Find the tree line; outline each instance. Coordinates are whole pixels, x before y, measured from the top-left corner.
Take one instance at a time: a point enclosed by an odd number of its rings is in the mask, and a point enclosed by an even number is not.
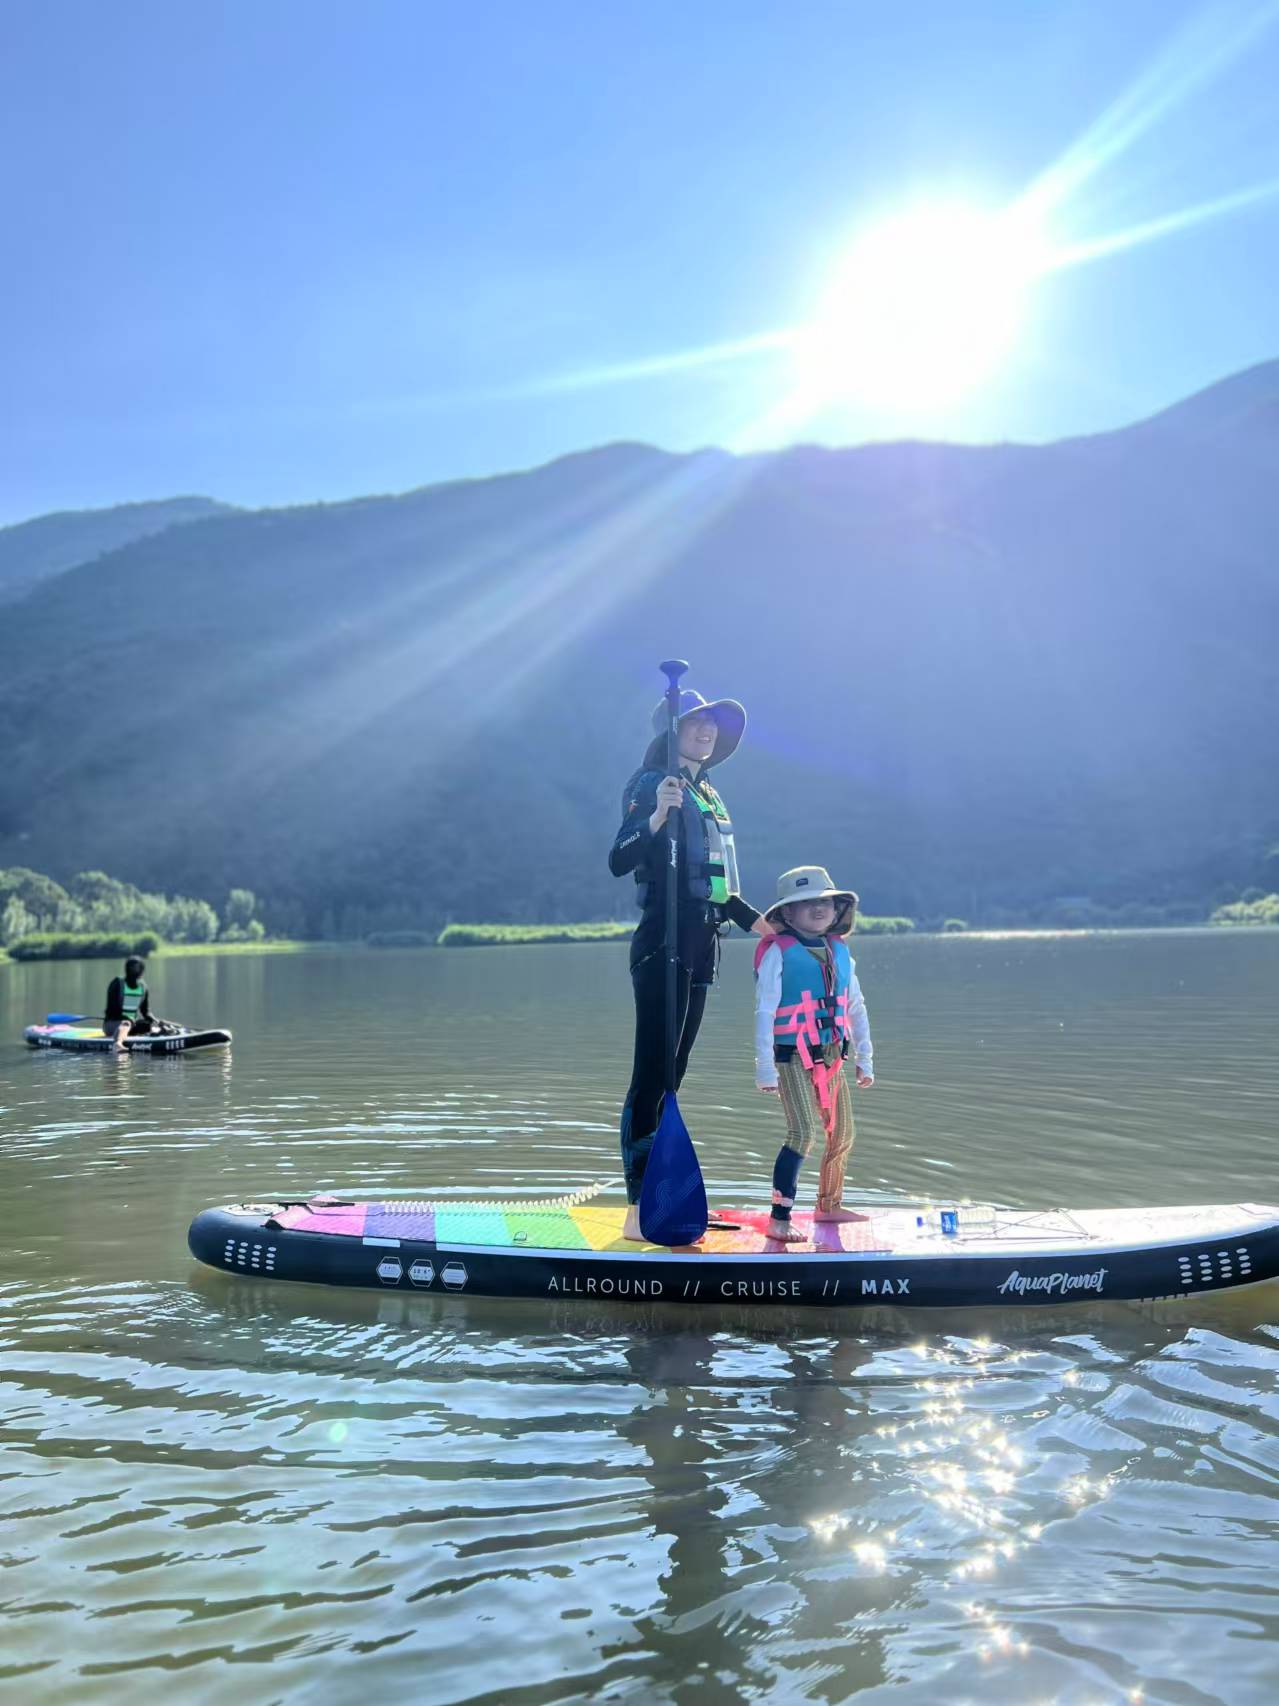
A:
[[[97,870],[78,873],[64,886],[44,874],[22,867],[0,869],[0,946],[8,951],[34,935],[101,935],[152,934],[159,939],[179,943],[250,942],[264,939],[265,929],[257,914],[257,900],[251,889],[231,888],[220,913],[205,899],[149,893]]]

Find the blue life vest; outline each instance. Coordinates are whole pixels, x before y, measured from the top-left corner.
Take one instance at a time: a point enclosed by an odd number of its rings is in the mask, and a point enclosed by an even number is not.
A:
[[[782,932],[764,940],[757,951],[756,965],[761,964],[765,954],[775,949],[783,954],[781,995],[774,1019],[774,1045],[793,1045],[806,1065],[810,1064],[810,1049],[819,1045],[847,1042],[851,1034],[848,1006],[852,975],[852,959],[845,939],[834,935],[825,938],[830,953],[829,970],[807,946],[792,934]]]

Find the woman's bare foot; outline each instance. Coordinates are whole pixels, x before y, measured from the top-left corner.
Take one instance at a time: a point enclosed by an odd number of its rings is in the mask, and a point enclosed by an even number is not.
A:
[[[805,1234],[788,1221],[780,1220],[775,1217],[770,1217],[765,1229],[765,1236],[770,1239],[788,1243],[801,1242],[805,1241]]]
[[[830,1210],[815,1209],[813,1216],[814,1222],[841,1223],[847,1223],[861,1221],[868,1217],[842,1206],[838,1206]]]
[[[629,1204],[625,1215],[622,1232],[622,1237],[627,1240],[644,1243],[650,1242],[641,1229],[639,1215],[639,1205]],[[669,1246],[673,1249],[680,1250],[694,1249],[702,1243],[705,1235],[701,1235],[689,1245]]]

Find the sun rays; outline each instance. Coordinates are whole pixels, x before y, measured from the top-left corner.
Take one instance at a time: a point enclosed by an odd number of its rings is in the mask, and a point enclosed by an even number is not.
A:
[[[815,293],[812,307],[799,323],[697,348],[556,374],[511,387],[506,395],[524,397],[584,391],[769,363],[776,369],[772,398],[716,435],[733,450],[764,448],[795,435],[833,406],[855,402],[872,420],[929,419],[1015,365],[1037,290],[1048,278],[1180,235],[1202,224],[1235,216],[1279,197],[1279,176],[1226,188],[1216,195],[1150,212],[1119,229],[1095,231],[1098,207],[1116,200],[1118,168],[1128,155],[1234,67],[1279,19],[1279,0],[1243,7],[1210,6],[1174,32],[1153,60],[1062,155],[1020,193],[1000,207],[950,194],[918,198],[857,223]],[[762,384],[756,373],[751,384],[757,398]]]

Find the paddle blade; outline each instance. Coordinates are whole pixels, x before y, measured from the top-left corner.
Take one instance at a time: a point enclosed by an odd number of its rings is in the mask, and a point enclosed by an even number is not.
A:
[[[640,1228],[646,1242],[668,1246],[693,1243],[705,1233],[709,1216],[705,1189],[694,1146],[678,1108],[675,1092],[668,1090],[646,1168],[639,1205]]]
[[[78,1023],[85,1019],[85,1015],[65,1013],[48,1013],[45,1023],[49,1025]]]

